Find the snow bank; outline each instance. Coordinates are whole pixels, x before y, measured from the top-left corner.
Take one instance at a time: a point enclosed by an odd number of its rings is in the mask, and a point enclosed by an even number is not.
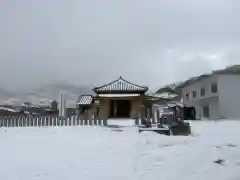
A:
[[[0,128],[0,146],[1,150],[0,169],[0,179],[5,180],[33,180],[37,179],[46,180],[77,180],[81,179],[94,180],[104,180],[108,179],[121,180],[177,180],[175,179],[186,180],[236,180],[240,179],[240,140],[239,136],[240,128],[240,121],[222,121],[218,122],[192,122],[193,130],[193,135],[188,137],[182,136],[165,136],[150,132],[146,132],[138,133],[134,127],[130,128],[108,128],[96,127],[36,128]],[[213,163],[218,159],[222,159],[222,164]]]

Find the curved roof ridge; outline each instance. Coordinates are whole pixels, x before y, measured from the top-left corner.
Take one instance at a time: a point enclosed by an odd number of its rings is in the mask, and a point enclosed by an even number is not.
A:
[[[133,85],[143,88],[149,88],[146,86],[142,86],[138,85],[126,80],[127,79],[122,78],[122,77],[121,75],[119,79],[121,79],[126,82]]]
[[[133,83],[126,80],[121,76],[119,78],[113,81],[101,86],[97,87],[96,87],[92,90],[97,91],[147,91],[148,89],[148,87],[146,86],[141,86]]]

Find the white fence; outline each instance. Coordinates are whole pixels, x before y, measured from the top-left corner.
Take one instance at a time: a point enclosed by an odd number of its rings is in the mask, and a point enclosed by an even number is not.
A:
[[[83,126],[87,125],[96,126],[107,126],[107,120],[93,119],[85,119],[85,120],[77,118],[76,116],[73,116],[66,118],[56,116],[54,117],[50,116],[38,117],[12,116],[10,117],[0,117],[0,127],[37,127],[56,126]]]

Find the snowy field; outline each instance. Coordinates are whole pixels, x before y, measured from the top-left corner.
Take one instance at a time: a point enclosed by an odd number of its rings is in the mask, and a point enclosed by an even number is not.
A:
[[[172,136],[165,136],[149,132],[138,133],[134,127],[109,128],[95,127],[37,128],[0,128],[0,180],[161,180],[240,180],[240,121],[230,121],[208,122],[204,122],[192,122],[192,127],[193,135],[188,137],[180,136],[176,137]],[[219,163],[213,162],[219,160]]]

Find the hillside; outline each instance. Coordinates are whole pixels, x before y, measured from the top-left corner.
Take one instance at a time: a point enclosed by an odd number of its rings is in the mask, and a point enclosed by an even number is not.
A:
[[[36,89],[30,90],[25,92],[21,92],[15,91],[10,93],[6,90],[0,90],[0,98],[1,104],[19,105],[23,103],[24,102],[29,102],[33,104],[43,104],[41,105],[49,104],[51,100],[55,100],[59,101],[60,96],[61,94],[65,95],[67,101],[67,105],[70,106],[75,106],[76,101],[80,94],[85,94],[85,93],[89,94],[93,93],[91,89],[91,88],[83,86],[75,86],[71,84],[49,84],[51,85],[46,85]]]

